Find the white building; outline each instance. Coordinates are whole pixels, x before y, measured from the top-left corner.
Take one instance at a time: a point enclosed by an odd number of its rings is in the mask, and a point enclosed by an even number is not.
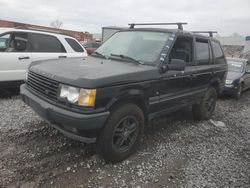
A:
[[[225,36],[227,37],[221,36],[215,36],[214,38],[220,41],[221,45],[226,46],[244,46],[245,44],[245,38],[243,36],[237,35],[235,36]]]

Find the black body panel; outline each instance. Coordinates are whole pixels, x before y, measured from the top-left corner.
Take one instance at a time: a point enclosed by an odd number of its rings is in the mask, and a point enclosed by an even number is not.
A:
[[[109,112],[97,113],[89,115],[87,114],[81,114],[62,109],[55,106],[47,102],[42,100],[27,90],[26,86],[22,85],[20,89],[20,93],[23,101],[28,105],[40,116],[56,128],[63,133],[68,132],[68,137],[78,140],[81,138],[81,141],[88,143],[95,142],[95,138],[96,138],[100,130],[104,125],[104,123],[108,117]]]
[[[146,121],[161,114],[171,112],[187,106],[200,103],[200,101],[209,87],[214,87],[219,93],[224,86],[227,70],[227,64],[223,53],[221,57],[218,65],[210,48],[209,59],[205,65],[199,65],[196,57],[195,36],[210,41],[210,38],[178,30],[150,29],[132,29],[128,32],[138,31],[167,32],[171,34],[154,65],[143,65],[132,62],[93,56],[85,58],[71,58],[55,60],[41,61],[32,63],[29,69],[29,78],[26,84],[21,87],[21,94],[25,103],[31,106],[39,114],[45,119],[57,125],[56,128],[65,134],[70,133],[75,129],[88,132],[76,136],[91,137],[98,137],[98,133],[105,124],[110,112],[118,105],[126,102],[130,102],[136,104],[143,110]],[[96,89],[95,107],[84,107],[63,102],[58,100],[58,96],[61,84],[88,89]],[[168,70],[168,65],[171,61],[171,58],[180,60],[187,62],[184,71]],[[180,51],[176,45],[178,37],[184,38],[190,46]]]
[[[57,81],[62,83],[67,84],[78,87],[89,88],[99,88],[108,87],[116,85],[120,85],[132,83],[148,81],[160,78],[159,72],[157,67],[144,65],[139,65],[129,62],[125,62],[116,60],[108,59],[104,59],[96,57],[87,57],[85,58],[76,58],[58,59],[38,62],[33,64],[30,68],[30,70],[36,73],[40,74]]]

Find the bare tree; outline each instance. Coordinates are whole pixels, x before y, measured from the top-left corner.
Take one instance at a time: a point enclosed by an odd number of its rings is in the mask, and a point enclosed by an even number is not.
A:
[[[58,29],[62,27],[63,26],[63,22],[57,19],[57,20],[52,21],[50,25],[55,28],[59,28]]]

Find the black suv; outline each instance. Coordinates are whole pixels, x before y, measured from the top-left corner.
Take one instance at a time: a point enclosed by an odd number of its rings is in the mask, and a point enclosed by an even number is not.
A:
[[[132,28],[120,31],[116,33],[93,53],[93,55],[86,58],[74,58],[34,62],[29,68],[27,80],[21,87],[22,100],[31,107],[43,118],[66,136],[87,143],[96,143],[97,152],[102,155],[106,161],[117,162],[125,159],[135,151],[141,138],[145,125],[153,118],[191,105],[195,119],[204,120],[209,119],[215,108],[217,96],[223,88],[227,72],[227,66],[225,57],[219,42],[215,39],[190,32],[186,32],[181,29]]]

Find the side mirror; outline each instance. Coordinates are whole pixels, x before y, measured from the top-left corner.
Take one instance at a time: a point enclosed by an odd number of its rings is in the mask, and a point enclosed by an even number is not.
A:
[[[178,59],[171,59],[171,60],[170,64],[167,65],[168,69],[169,70],[184,71],[186,66],[186,62],[184,60]]]

